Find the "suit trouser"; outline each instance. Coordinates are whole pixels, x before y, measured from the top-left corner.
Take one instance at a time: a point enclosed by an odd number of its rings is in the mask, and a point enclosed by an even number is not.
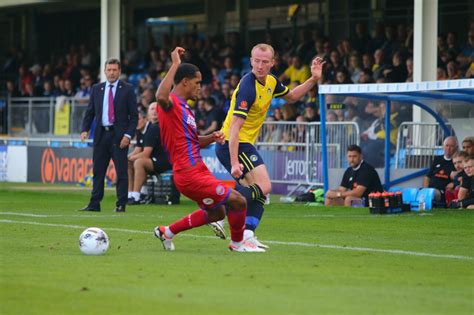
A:
[[[119,145],[114,143],[114,131],[109,131],[103,130],[99,140],[94,146],[93,153],[93,185],[92,194],[89,205],[91,207],[100,209],[100,203],[104,195],[104,181],[111,157],[114,163],[117,176],[116,189],[117,199],[116,206],[126,205],[127,201],[128,185],[127,160],[128,148],[120,149]]]

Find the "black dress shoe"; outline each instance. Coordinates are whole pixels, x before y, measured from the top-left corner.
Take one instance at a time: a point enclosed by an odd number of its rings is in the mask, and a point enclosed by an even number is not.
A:
[[[88,211],[99,212],[102,210],[95,208],[93,208],[88,205],[89,206],[87,206],[83,208],[79,209],[79,211]]]
[[[116,206],[115,211],[116,212],[125,212],[125,205],[119,205],[121,206]]]

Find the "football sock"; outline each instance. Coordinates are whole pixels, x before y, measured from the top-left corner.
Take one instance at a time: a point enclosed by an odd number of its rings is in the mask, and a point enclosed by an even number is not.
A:
[[[247,229],[245,229],[244,234],[244,236],[243,234],[245,240],[250,238],[254,237],[255,233],[254,235],[254,231]]]
[[[266,201],[266,197],[263,193],[261,189],[257,184],[253,184],[248,187],[237,184],[235,189],[245,197],[247,201],[247,208],[246,229],[255,230],[258,226],[261,219],[263,215],[264,210],[263,206]]]
[[[174,234],[177,234],[181,232],[186,230],[204,225],[209,223],[207,212],[201,209],[199,209],[188,215],[180,219],[169,226],[170,231]]]
[[[132,192],[128,192],[128,199],[132,198]]]
[[[136,201],[139,201],[140,199],[140,193],[138,192],[132,192],[131,194],[133,199]]]
[[[144,195],[148,195],[148,191],[147,186],[146,187],[145,185],[141,187],[140,193]]]
[[[260,222],[263,215],[264,209],[263,204],[257,201],[252,201],[248,206],[248,208],[246,220],[246,229],[254,231],[258,226]]]
[[[240,210],[229,209],[227,215],[230,229],[231,233],[231,239],[233,242],[240,243],[243,239],[243,235],[245,227],[246,209]]]
[[[167,227],[166,225],[165,230],[165,236],[169,238],[173,238],[175,234],[172,232],[171,231],[168,225]]]

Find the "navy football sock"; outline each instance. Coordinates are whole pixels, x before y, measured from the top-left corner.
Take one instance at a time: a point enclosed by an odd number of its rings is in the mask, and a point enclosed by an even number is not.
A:
[[[264,209],[263,204],[260,204],[262,203],[256,201],[252,201],[250,205],[247,208],[246,225],[246,229],[250,230],[255,231],[259,224],[263,215]]]
[[[235,188],[238,191],[246,198],[247,202],[247,207],[246,228],[253,231],[257,228],[263,215],[264,210],[263,206],[265,202],[266,198],[263,194],[260,188],[256,183],[248,187],[237,184]]]

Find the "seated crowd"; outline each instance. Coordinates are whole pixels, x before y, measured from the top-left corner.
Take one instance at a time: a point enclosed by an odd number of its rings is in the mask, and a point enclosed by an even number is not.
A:
[[[309,62],[316,56],[324,58],[326,62],[320,84],[331,84],[401,82],[413,81],[413,31],[405,25],[385,25],[376,22],[370,36],[363,23],[357,23],[352,38],[340,39],[335,46],[333,41],[322,35],[318,29],[301,29],[299,39],[282,36],[277,38],[268,33],[265,40],[269,44],[273,45],[276,51],[276,63],[272,71],[285,85],[292,86],[304,82],[310,75]],[[150,43],[148,52],[143,52],[138,48],[136,40],[129,39],[126,50],[122,53],[123,66],[121,79],[136,85],[136,91],[139,96],[138,105],[146,109],[154,100],[155,92],[170,65],[169,54],[171,47],[178,45],[187,49],[183,60],[197,65],[203,75],[203,84],[200,98],[194,106],[198,120],[198,126],[200,134],[207,134],[219,128],[229,107],[230,98],[242,75],[250,70],[248,55],[244,50],[238,33],[230,32],[225,37],[188,34],[172,38],[164,37],[160,46]],[[63,96],[88,98],[93,83],[97,82],[100,67],[97,49],[81,44],[71,45],[64,54],[51,54],[58,57],[46,62],[31,60],[20,50],[11,50],[3,67],[7,78],[6,89],[9,96],[38,97]],[[438,80],[474,77],[474,22],[471,22],[466,40],[457,38],[453,32],[438,36]],[[376,131],[383,125],[380,121],[384,114],[383,105],[369,104],[359,99],[327,96],[326,103],[340,102],[347,105],[346,110],[328,111],[326,121],[353,121],[358,123],[360,131],[365,130],[362,140],[367,142],[362,149],[375,146],[384,136]],[[305,96],[302,101],[290,104],[278,99],[272,101],[268,120],[311,122],[320,120],[316,88]],[[392,109],[394,127],[403,119],[411,120],[411,107],[394,103]],[[299,142],[295,131],[279,135],[282,142]],[[372,163],[377,166],[379,160]]]

